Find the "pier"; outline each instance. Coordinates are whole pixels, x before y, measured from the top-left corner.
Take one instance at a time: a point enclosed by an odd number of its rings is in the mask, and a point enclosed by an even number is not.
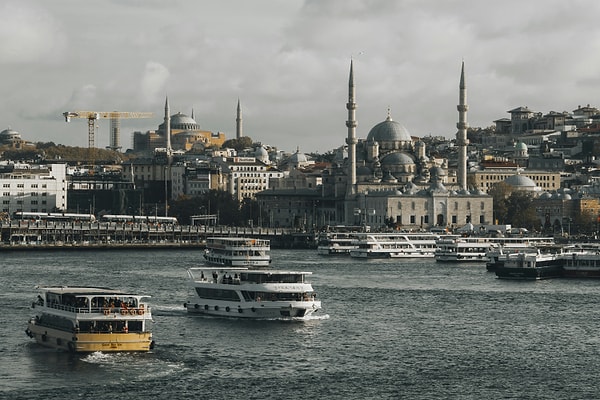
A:
[[[271,241],[271,248],[316,248],[316,235],[312,232],[300,232],[296,230],[279,228],[211,226],[199,225],[201,226],[170,224],[126,223],[104,222],[63,222],[41,221],[13,221],[0,223],[0,251],[21,250],[50,250],[55,249],[66,250],[107,249],[105,250],[150,248],[157,249],[192,248],[204,248],[208,236],[240,236],[267,239]]]

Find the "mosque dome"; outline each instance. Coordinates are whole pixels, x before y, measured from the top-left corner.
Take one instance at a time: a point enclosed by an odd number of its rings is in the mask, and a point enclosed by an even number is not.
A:
[[[542,199],[550,199],[552,198],[552,194],[547,192],[543,192],[545,193],[541,194],[539,198]]]
[[[382,166],[401,165],[414,165],[415,163],[413,159],[408,155],[402,152],[396,152],[388,154],[381,161]]]
[[[16,139],[20,138],[20,134],[16,131],[10,128],[8,128],[0,132],[0,141],[10,140],[11,139]]]
[[[515,188],[529,189],[533,189],[537,187],[536,183],[531,179],[523,175],[518,174],[509,177],[504,180],[504,184],[505,183]]]
[[[411,135],[405,127],[399,123],[391,119],[389,114],[385,121],[379,123],[371,129],[367,137],[367,141],[372,142],[388,142],[401,141],[408,142],[412,141]]]
[[[356,171],[357,175],[362,176],[368,176],[372,175],[373,172],[372,171],[368,166],[363,166],[365,165],[358,167]]]
[[[515,146],[515,150],[520,151],[527,151],[528,149],[527,145],[525,143],[518,141]]]
[[[431,168],[430,168],[429,172],[431,177],[437,176],[438,177],[442,177],[447,175],[444,169],[440,167],[436,166]]]
[[[308,159],[306,155],[302,153],[300,153],[299,148],[295,153],[290,156],[289,161],[290,163],[295,164],[304,164],[308,162]]]
[[[200,128],[199,124],[192,118],[186,115],[181,113],[177,113],[170,117],[170,125],[171,129],[182,130],[199,130]]]
[[[264,147],[260,146],[256,149],[255,153],[255,157],[256,159],[261,161],[262,162],[267,162],[269,159],[269,155],[267,151]]]

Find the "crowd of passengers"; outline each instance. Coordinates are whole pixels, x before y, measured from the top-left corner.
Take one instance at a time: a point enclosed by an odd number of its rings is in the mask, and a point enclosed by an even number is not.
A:
[[[138,306],[135,298],[122,299],[117,297],[106,298],[104,297],[93,297],[91,304],[92,308],[99,308],[108,309],[119,308],[124,309],[135,308]],[[89,301],[87,297],[64,296],[61,302],[59,298],[50,298],[48,302],[48,307],[55,308],[59,306],[72,308],[87,309],[89,305]],[[38,296],[36,304],[42,306],[44,305],[44,300],[39,294]]]

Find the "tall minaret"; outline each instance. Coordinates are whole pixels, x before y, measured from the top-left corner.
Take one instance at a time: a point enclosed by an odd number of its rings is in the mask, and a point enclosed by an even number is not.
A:
[[[172,150],[171,145],[171,138],[170,117],[170,112],[168,100],[168,95],[166,98],[165,105],[164,126],[165,129],[166,143],[167,152],[170,156]]]
[[[242,126],[242,113],[241,109],[240,100],[238,99],[237,107],[236,128],[236,139],[240,139],[243,135]]]
[[[461,67],[461,74],[459,88],[459,104],[457,107],[459,114],[459,121],[457,124],[458,132],[457,130],[456,144],[459,150],[458,157],[458,180],[459,190],[463,191],[467,191],[467,144],[468,146],[467,131],[468,126],[467,119],[467,113],[468,109],[467,100],[467,94],[464,70],[464,60]]]
[[[348,129],[348,136],[346,140],[348,147],[349,169],[349,173],[350,179],[348,187],[347,194],[355,194],[357,177],[356,179],[356,146],[357,142],[356,133],[356,129],[357,125],[356,116],[355,89],[353,73],[353,60],[351,60],[349,79],[349,97],[346,106],[348,113],[348,120],[345,122]]]

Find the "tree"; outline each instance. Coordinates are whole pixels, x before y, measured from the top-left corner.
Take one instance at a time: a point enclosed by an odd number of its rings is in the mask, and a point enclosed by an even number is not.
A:
[[[493,197],[494,217],[495,220],[502,224],[506,223],[506,220],[508,216],[508,212],[507,199],[510,195],[511,190],[509,185],[503,182],[498,182],[490,189],[488,193]]]
[[[246,136],[242,136],[244,137],[226,140],[221,147],[222,148],[232,148],[238,151],[244,150],[244,149],[252,147],[253,142],[251,138]]]

